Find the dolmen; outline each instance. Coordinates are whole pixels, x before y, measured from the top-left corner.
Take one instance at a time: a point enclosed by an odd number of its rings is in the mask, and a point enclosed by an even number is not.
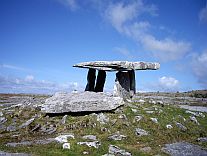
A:
[[[160,68],[160,63],[142,62],[115,61],[96,61],[94,62],[85,62],[73,65],[73,67],[84,68],[88,68],[87,82],[86,87],[84,92],[76,93],[55,93],[52,97],[48,98],[42,106],[42,111],[46,113],[57,113],[92,112],[110,111],[115,109],[121,106],[135,95],[136,89],[135,70],[156,70]],[[114,94],[108,94],[103,92],[106,78],[106,72],[116,72],[116,75],[114,89]],[[96,71],[98,72],[96,77]]]

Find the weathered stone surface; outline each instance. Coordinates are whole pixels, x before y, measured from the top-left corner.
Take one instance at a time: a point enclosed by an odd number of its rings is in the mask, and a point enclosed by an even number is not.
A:
[[[89,147],[99,148],[100,144],[101,145],[99,141],[95,141],[91,142],[79,142],[76,144],[81,145],[87,145]]]
[[[70,149],[70,143],[64,143],[62,147],[64,148],[62,149]]]
[[[77,64],[76,64],[72,67],[87,68],[91,68],[99,70],[113,71],[118,70],[150,70],[155,70],[160,68],[160,64],[159,63],[143,62],[137,62],[119,61],[97,61],[93,62],[85,62]]]
[[[34,117],[30,119],[18,127],[21,128],[19,129],[27,127],[29,125],[34,121],[36,117]]]
[[[47,138],[49,139],[40,140],[26,141],[19,142],[15,142],[7,143],[6,146],[12,147],[23,146],[27,146],[41,144],[48,144],[55,141],[54,138]]]
[[[119,156],[131,156],[131,153],[128,152],[123,149],[121,149],[117,146],[113,145],[109,145],[109,154],[113,154]]]
[[[106,78],[106,72],[103,70],[99,70],[98,73],[96,84],[95,88],[95,92],[103,92],[105,82]]]
[[[82,137],[83,139],[96,141],[97,139],[95,135],[86,135]]]
[[[113,110],[120,106],[124,104],[123,101],[123,99],[119,97],[115,97],[107,95],[104,93],[87,92],[84,92],[80,93],[57,93],[51,97],[47,99],[43,105],[41,110],[44,112],[49,113],[55,113],[74,112],[82,112],[86,111],[87,112],[104,111]]]
[[[0,156],[31,156],[29,154],[23,153],[11,153],[0,151]]]
[[[157,125],[158,123],[158,119],[156,118],[150,118],[152,122],[156,123]]]
[[[203,156],[207,155],[207,151],[206,149],[202,149],[200,146],[192,144],[185,142],[177,142],[179,143],[168,144],[164,145],[166,146],[162,148],[163,151],[171,155],[172,156]]]
[[[174,127],[172,125],[168,124],[166,126],[167,129],[172,129]]]
[[[130,70],[129,72],[128,70],[130,81],[130,97],[133,97],[136,93],[136,84],[135,75],[135,71],[134,70]]]
[[[180,123],[176,122],[176,126],[182,131],[186,131],[187,129],[185,126]]]
[[[8,120],[4,117],[0,117],[0,124],[2,124],[6,122]]]
[[[114,140],[118,141],[128,138],[124,135],[122,135],[118,132],[116,132],[116,133],[108,137],[109,140]]]
[[[148,132],[140,128],[136,128],[135,130],[135,134],[138,136],[143,136],[148,135]]]
[[[68,138],[74,139],[75,138],[73,134],[63,134],[59,136],[54,139],[55,140],[60,143],[64,143],[68,142]]]
[[[116,73],[115,86],[116,84],[116,96],[117,96],[121,97],[125,99],[129,99],[130,97],[130,80],[129,73],[127,72],[118,71],[120,72]]]
[[[85,90],[86,91],[94,91],[96,76],[96,70],[91,68],[90,67],[88,72],[87,79],[87,84]]]
[[[97,121],[101,123],[99,124],[107,124],[105,123],[109,122],[109,117],[106,115],[102,113],[98,113],[100,114],[97,114]]]
[[[207,140],[207,137],[200,137],[202,138],[198,138],[197,141],[201,142],[205,142],[206,144]]]

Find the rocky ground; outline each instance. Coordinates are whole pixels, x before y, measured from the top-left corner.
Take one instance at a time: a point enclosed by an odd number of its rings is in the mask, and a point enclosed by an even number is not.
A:
[[[134,155],[172,155],[176,156],[193,155],[207,155],[207,115],[206,111],[207,102],[207,98],[196,98],[183,93],[169,94],[171,93],[140,93],[130,102],[126,102],[125,105],[113,111],[107,112],[89,113],[55,114],[46,114],[41,111],[41,106],[49,96],[45,95],[6,94],[0,94],[0,155],[32,155],[36,156],[47,155],[103,155],[107,156],[118,155],[123,155],[127,156]],[[200,109],[196,109],[198,105]],[[184,105],[184,107],[179,105]]]

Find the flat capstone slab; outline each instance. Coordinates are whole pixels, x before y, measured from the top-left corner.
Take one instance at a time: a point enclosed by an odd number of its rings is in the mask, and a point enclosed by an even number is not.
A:
[[[168,154],[172,156],[207,156],[207,149],[202,149],[200,146],[196,145],[186,142],[178,142],[176,143],[170,144],[166,144],[165,147],[162,148],[162,152],[163,151]]]
[[[147,62],[137,62],[119,61],[96,61],[94,62],[84,62],[73,65],[73,67],[86,68],[91,68],[99,70],[112,71],[121,71],[138,70],[156,70],[160,68],[160,64],[159,63]]]
[[[97,92],[99,93],[94,92],[90,92],[86,91],[87,92],[75,93],[65,93],[59,92],[54,94],[52,97],[48,98],[42,106],[41,111],[47,113],[61,113],[80,112],[92,112],[107,111],[114,110],[120,106],[121,106],[125,103],[121,97],[115,97],[102,92]]]

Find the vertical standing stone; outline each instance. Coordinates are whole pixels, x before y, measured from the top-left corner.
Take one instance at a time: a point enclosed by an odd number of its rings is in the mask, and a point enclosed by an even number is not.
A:
[[[129,70],[131,71],[127,71],[129,72],[130,82],[130,96],[133,97],[136,92],[136,86],[135,75],[135,71],[133,70]]]
[[[129,72],[124,72],[120,71],[116,73],[116,78],[115,83],[116,87],[116,91],[115,95],[117,95],[124,98],[125,99],[129,99],[130,97],[130,79]]]
[[[87,79],[87,84],[85,90],[86,91],[94,91],[95,82],[96,78],[96,70],[91,68],[90,67],[88,72]]]
[[[103,92],[105,82],[106,78],[106,72],[103,70],[99,70],[98,73],[96,84],[95,88],[95,92]]]

